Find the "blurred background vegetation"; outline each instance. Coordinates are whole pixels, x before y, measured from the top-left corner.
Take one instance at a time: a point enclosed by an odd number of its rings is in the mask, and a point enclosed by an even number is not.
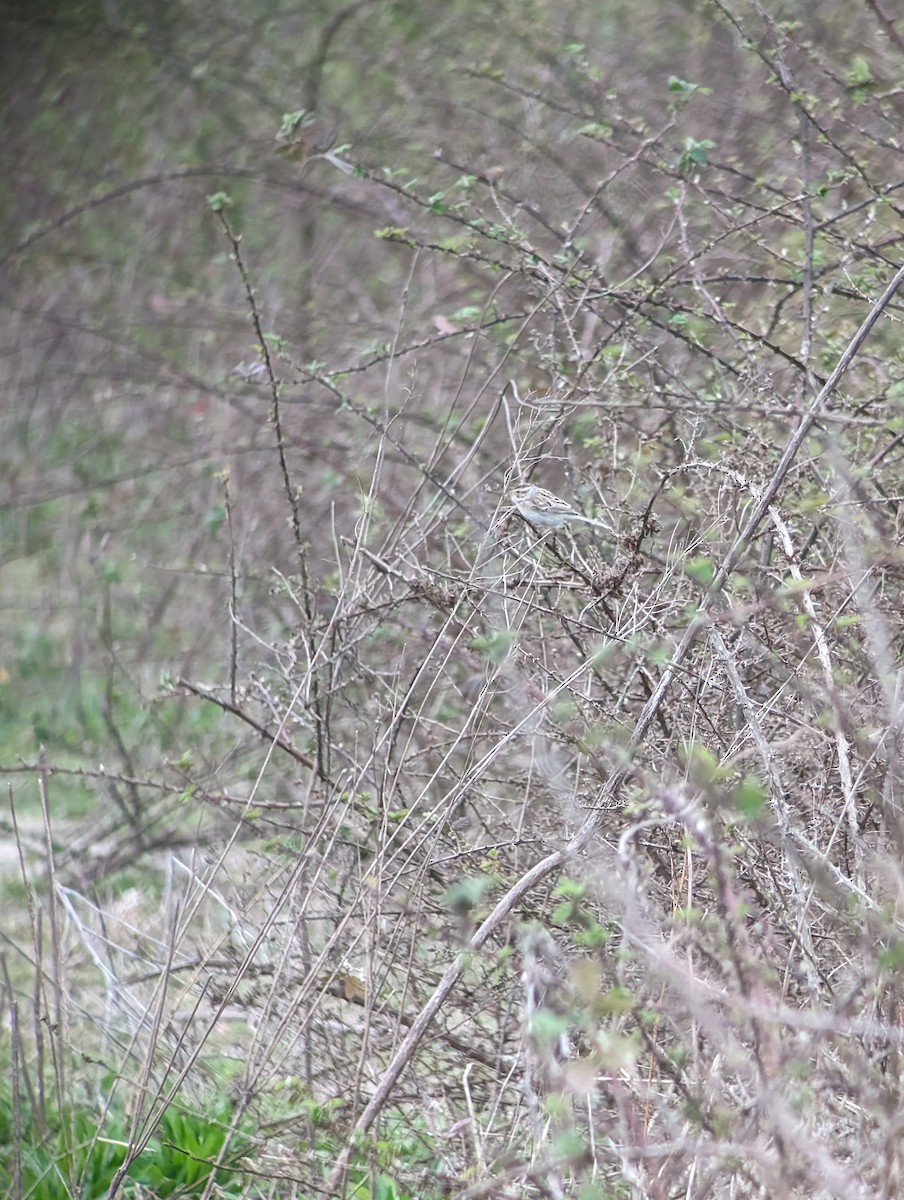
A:
[[[0,229],[0,762],[11,805],[3,819],[4,1065],[18,1083],[0,1102],[0,1141],[44,1148],[2,1176],[11,1196],[171,1195],[148,1154],[171,1143],[186,1103],[204,1172],[179,1184],[209,1194],[316,1196],[338,1160],[348,1195],[894,1196],[899,1190],[901,826],[898,795],[903,301],[894,297],[782,482],[779,503],[721,591],[718,627],[686,660],[647,737],[631,738],[667,663],[806,410],[902,261],[904,24],[887,0],[673,0],[242,2],[100,0],[3,6]],[[360,1123],[403,1036],[496,900],[593,812],[614,773],[631,768],[597,839],[525,894],[464,964],[465,977],[395,1086]],[[612,530],[540,541],[505,508],[505,487],[527,477],[553,489]],[[108,1137],[123,1149],[102,1167],[73,1151]]]

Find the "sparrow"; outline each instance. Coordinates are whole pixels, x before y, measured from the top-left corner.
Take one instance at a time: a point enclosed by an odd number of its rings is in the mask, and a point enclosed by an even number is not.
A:
[[[606,527],[602,522],[586,516],[579,512],[566,501],[553,493],[535,484],[527,484],[512,489],[508,494],[508,500],[522,517],[532,525],[555,529],[561,529],[571,522],[577,520],[602,528]]]

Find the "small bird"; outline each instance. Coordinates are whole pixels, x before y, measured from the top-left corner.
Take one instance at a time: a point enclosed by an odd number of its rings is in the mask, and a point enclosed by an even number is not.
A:
[[[600,528],[607,528],[603,523],[580,513],[567,502],[553,493],[535,484],[527,484],[512,489],[508,494],[508,499],[521,516],[532,525],[557,529],[561,529],[573,520],[582,521]]]

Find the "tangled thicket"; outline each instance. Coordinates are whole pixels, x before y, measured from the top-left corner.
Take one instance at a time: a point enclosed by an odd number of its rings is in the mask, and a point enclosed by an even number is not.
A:
[[[625,58],[660,73],[653,87],[596,46],[591,16],[499,13],[512,42],[468,60],[485,29],[454,25],[446,102],[463,115],[430,156],[413,134],[381,159],[341,128],[331,150],[304,142],[305,119],[283,122],[291,152],[266,166],[221,162],[187,303],[218,287],[229,318],[205,311],[215,362],[250,345],[236,370],[167,365],[148,378],[102,400],[105,437],[161,453],[205,443],[206,476],[178,457],[199,491],[117,481],[73,521],[102,563],[108,537],[142,528],[138,559],[99,580],[98,661],[106,663],[106,733],[120,766],[66,763],[111,790],[110,817],[55,855],[50,898],[58,980],[93,963],[106,983],[82,1013],[118,1045],[123,1080],[140,1064],[148,1130],[158,1101],[215,1077],[261,1128],[247,1194],[334,1193],[344,1179],[376,1195],[893,1197],[900,1189],[902,878],[899,521],[902,426],[900,133],[902,37],[877,2],[849,34],[843,9],[782,21],[759,5],[714,1],[662,19],[685,32],[689,49],[668,80],[667,30],[642,50],[615,5]],[[532,479],[602,522],[539,531],[512,512],[506,489]],[[172,675],[128,741],[108,702],[155,657]],[[166,881],[153,919],[142,888],[96,900],[100,881],[140,865]],[[298,280],[281,275],[263,234],[276,186],[290,195],[275,257],[303,264]],[[63,366],[97,334],[80,328],[61,338],[45,392],[62,406]],[[406,87],[428,96],[437,59],[405,28],[413,53]],[[66,775],[52,758],[37,765],[46,797]],[[174,293],[153,300],[164,325],[184,308]],[[230,182],[259,170],[259,188],[235,197]],[[151,531],[135,525],[152,500],[163,508]]]

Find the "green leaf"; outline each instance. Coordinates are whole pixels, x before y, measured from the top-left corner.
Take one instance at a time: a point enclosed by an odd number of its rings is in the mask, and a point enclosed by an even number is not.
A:
[[[374,236],[378,239],[390,241],[405,242],[413,244],[408,228],[387,226],[374,231]]]
[[[897,973],[904,969],[904,941],[896,940],[891,943],[878,954],[878,965],[883,970]]]
[[[492,663],[497,664],[504,662],[508,657],[518,640],[517,631],[509,629],[499,629],[488,635],[480,635],[474,638],[472,643],[475,649],[484,652]]]
[[[715,147],[715,143],[708,139],[697,140],[690,137],[685,139],[683,150],[678,165],[679,170],[686,173],[694,168],[708,165],[708,151]]]
[[[698,93],[705,95],[711,94],[712,89],[684,80],[673,75],[668,77],[668,90],[678,96],[682,104],[689,102],[692,97]]]
[[[556,886],[552,893],[553,897],[567,897],[573,899],[580,899],[586,896],[587,892],[587,886],[582,882],[567,878],[563,878]]]
[[[756,820],[761,814],[767,802],[767,795],[761,780],[754,776],[746,776],[733,792],[732,799],[734,805],[742,816],[750,820]]]
[[[578,131],[581,135],[600,140],[606,140],[611,138],[613,130],[611,126],[596,122],[592,122],[581,127]]]
[[[696,556],[685,560],[683,564],[683,568],[686,575],[700,584],[708,587],[712,582],[715,576],[715,566],[711,558],[703,556]]]
[[[717,757],[707,748],[697,741],[686,741],[679,750],[679,757],[683,764],[690,780],[699,787],[704,787],[716,780],[719,774],[719,762]]]
[[[219,192],[212,195],[208,196],[207,201],[208,206],[213,212],[218,213],[233,206],[233,202],[227,193],[223,192]]]
[[[549,1044],[555,1043],[563,1033],[567,1032],[571,1025],[571,1019],[568,1015],[556,1013],[549,1009],[540,1008],[533,1015],[530,1022],[530,1034],[542,1043]]]
[[[605,1014],[622,1015],[631,1011],[636,1001],[634,995],[626,988],[617,984],[600,997],[598,1001],[598,1011]]]
[[[845,74],[845,81],[851,87],[862,87],[873,84],[875,81],[870,66],[864,57],[860,55],[855,55],[851,67]]]
[[[456,916],[466,917],[476,905],[480,903],[484,895],[493,885],[493,879],[487,875],[475,875],[461,879],[444,893],[441,899],[441,904]]]
[[[276,140],[285,140],[294,136],[300,128],[313,123],[316,119],[314,114],[303,108],[282,114],[281,124],[276,136]]]

